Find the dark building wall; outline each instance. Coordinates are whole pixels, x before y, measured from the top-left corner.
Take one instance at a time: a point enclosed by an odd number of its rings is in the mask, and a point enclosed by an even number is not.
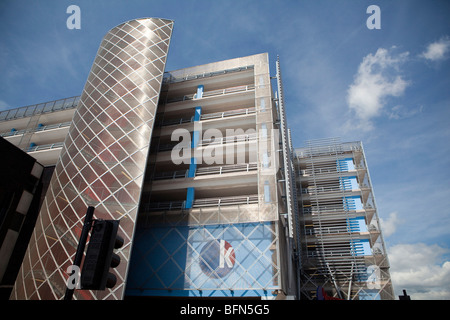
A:
[[[0,138],[0,256],[0,299],[4,300],[9,298],[13,286],[20,267],[30,238],[35,225],[41,203],[41,195],[45,193],[48,183],[40,178],[47,177],[51,177],[53,171],[53,167],[44,168],[32,157],[7,141],[3,138]]]

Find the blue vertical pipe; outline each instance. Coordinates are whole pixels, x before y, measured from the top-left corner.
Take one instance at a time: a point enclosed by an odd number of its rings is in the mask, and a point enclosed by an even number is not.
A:
[[[194,177],[195,177],[196,168],[197,164],[196,158],[192,156],[189,168],[188,175],[189,178]]]
[[[195,191],[193,187],[189,187],[188,189],[187,187],[187,192],[186,203],[185,208],[188,209],[192,208],[192,207],[194,200],[194,193]]]

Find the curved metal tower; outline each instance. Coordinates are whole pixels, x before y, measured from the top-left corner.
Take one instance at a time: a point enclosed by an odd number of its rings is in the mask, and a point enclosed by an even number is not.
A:
[[[88,206],[95,206],[95,218],[120,220],[119,233],[126,242],[118,253],[122,261],[116,270],[117,283],[114,288],[103,291],[77,290],[74,297],[78,299],[122,299],[124,295],[131,246],[153,127],[173,25],[173,21],[156,18],[147,18],[128,21],[110,30],[103,38],[83,91],[46,195],[11,297],[13,299],[62,299],[66,288],[67,270],[72,263],[83,224],[84,215]]]

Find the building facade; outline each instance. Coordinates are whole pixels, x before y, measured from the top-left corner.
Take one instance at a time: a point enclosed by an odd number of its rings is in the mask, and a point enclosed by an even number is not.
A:
[[[4,138],[33,157],[48,170],[54,171],[12,292],[11,299],[62,299],[66,290],[70,267],[73,263],[87,207],[95,207],[94,218],[120,220],[119,233],[125,243],[117,252],[121,259],[119,267],[112,269],[118,281],[113,288],[104,290],[75,290],[74,299],[123,299],[127,297],[254,297],[264,299],[315,298],[312,286],[321,286],[333,294],[341,294],[343,286],[339,281],[339,290],[331,292],[327,281],[322,283],[314,278],[309,258],[324,252],[310,253],[310,219],[305,209],[308,205],[303,189],[308,189],[310,181],[298,175],[306,164],[300,153],[292,148],[286,118],[279,60],[275,77],[270,76],[268,54],[260,54],[171,71],[164,71],[173,25],[171,20],[149,18],[128,21],[110,30],[103,39],[81,96],[0,112],[0,132]],[[352,225],[362,224],[360,217],[372,218],[374,213],[356,215]]]
[[[95,59],[60,152],[53,176],[41,209],[39,217],[13,291],[12,297],[19,299],[60,299],[64,296],[68,275],[67,270],[72,265],[83,223],[83,219],[88,206],[95,206],[95,218],[120,220],[120,234],[126,242],[119,254],[123,262],[114,271],[118,282],[112,291],[76,291],[76,299],[123,299],[125,283],[134,229],[144,177],[148,153],[173,23],[169,20],[157,19],[139,19],[124,23],[110,30],[103,39]]]
[[[275,151],[275,143],[279,138],[275,122],[278,117],[273,99],[267,54],[261,54],[170,72],[163,85],[157,119],[158,127],[154,133],[138,220],[127,291],[128,295],[199,296],[254,297],[273,298],[283,293],[287,286],[286,253],[285,249],[286,239],[285,227],[279,221],[283,208],[282,192],[278,188],[279,155]]]
[[[20,267],[26,247],[38,216],[42,190],[44,187],[44,181],[48,171],[32,157],[9,142],[0,137],[0,148],[2,156],[0,159],[0,201],[0,299],[8,299],[9,297]]]
[[[342,142],[336,138],[327,139],[307,141],[307,147],[295,149],[294,160],[297,182],[297,190],[300,216],[301,254],[302,269],[301,294],[312,299],[321,296],[350,300],[390,300],[395,298],[389,272],[389,262],[381,231],[374,194],[362,142]]]

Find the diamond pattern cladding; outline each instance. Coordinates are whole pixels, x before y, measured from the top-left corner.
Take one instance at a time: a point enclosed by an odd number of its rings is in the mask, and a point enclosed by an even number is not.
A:
[[[125,240],[124,246],[118,251],[122,261],[115,270],[118,281],[114,288],[101,291],[75,290],[74,299],[123,299],[131,245],[147,157],[173,24],[170,20],[148,18],[129,21],[110,30],[102,41],[86,83],[47,193],[12,294],[11,299],[62,299],[66,290],[67,269],[73,261],[87,206],[96,206],[94,217],[98,219],[121,219],[119,233]]]

